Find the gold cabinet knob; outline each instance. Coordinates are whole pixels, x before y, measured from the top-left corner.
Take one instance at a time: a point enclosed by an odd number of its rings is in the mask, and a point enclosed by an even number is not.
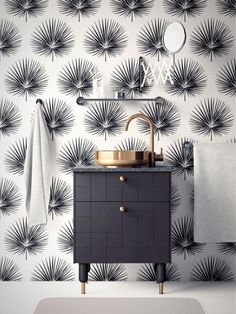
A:
[[[123,206],[120,207],[120,212],[124,213],[126,210],[127,209]]]
[[[120,176],[120,181],[122,182],[126,181],[126,180],[125,176]]]

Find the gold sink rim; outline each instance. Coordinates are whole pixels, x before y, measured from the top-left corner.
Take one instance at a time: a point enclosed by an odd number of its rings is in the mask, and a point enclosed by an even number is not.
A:
[[[141,151],[131,150],[127,151],[121,150],[102,150],[100,151],[96,151],[95,154],[95,160],[98,165],[107,166],[105,167],[133,166],[137,166],[144,165],[148,164],[149,160],[148,155],[149,157],[150,151]]]

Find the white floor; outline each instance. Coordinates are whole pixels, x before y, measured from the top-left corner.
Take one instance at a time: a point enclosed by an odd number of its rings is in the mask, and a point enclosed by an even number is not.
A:
[[[32,314],[38,303],[42,298],[57,297],[138,297],[163,297],[187,297],[197,299],[201,304],[207,314],[236,314],[236,282],[229,283],[223,282],[169,282],[165,284],[165,294],[161,296],[158,293],[158,287],[155,283],[149,282],[89,282],[87,286],[87,295],[80,296],[80,283],[59,282],[51,283],[47,282],[43,283],[26,282],[22,283],[8,282],[2,282],[0,285],[0,314]],[[191,314],[191,308],[188,312]]]

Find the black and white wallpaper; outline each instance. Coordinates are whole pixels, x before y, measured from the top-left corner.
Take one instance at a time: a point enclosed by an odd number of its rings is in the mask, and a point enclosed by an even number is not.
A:
[[[146,122],[140,121],[130,127],[129,133],[124,132],[124,123],[129,115],[138,112],[143,112],[152,119],[155,127],[155,144],[157,152],[163,147],[166,162],[174,167],[171,207],[172,215],[172,264],[168,265],[167,272],[168,280],[201,280],[206,281],[235,280],[236,243],[195,243],[193,239],[193,198],[193,178],[194,170],[192,153],[183,149],[183,142],[225,143],[229,142],[236,143],[236,33],[236,0],[3,0],[0,4],[0,207],[0,281],[69,281],[78,280],[78,268],[73,262],[72,172],[74,167],[81,164],[88,165],[94,163],[94,149],[145,149],[148,144],[148,128]],[[24,163],[32,116],[37,98],[44,100],[44,115],[51,137],[55,167],[50,189],[47,226],[28,226],[25,206]],[[142,95],[139,90],[139,68],[138,57],[143,56],[146,63],[158,62],[160,66],[173,60],[164,49],[163,38],[167,24],[177,20],[185,26],[187,37],[184,47],[175,57],[175,66],[170,69],[173,83],[144,84]],[[152,265],[99,264],[92,266],[89,280],[156,280]],[[83,107],[76,104],[77,96],[94,97],[94,72],[98,82],[103,88],[103,97],[111,97],[121,89],[130,97],[163,97],[165,102],[158,104],[151,102],[121,102],[113,101],[87,102]]]

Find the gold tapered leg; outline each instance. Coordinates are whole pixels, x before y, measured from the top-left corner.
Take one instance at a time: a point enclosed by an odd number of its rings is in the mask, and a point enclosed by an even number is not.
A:
[[[82,282],[81,285],[81,294],[85,294],[86,292],[85,285],[86,284]]]
[[[159,294],[163,294],[164,292],[164,283],[162,282],[160,283],[159,284]]]

